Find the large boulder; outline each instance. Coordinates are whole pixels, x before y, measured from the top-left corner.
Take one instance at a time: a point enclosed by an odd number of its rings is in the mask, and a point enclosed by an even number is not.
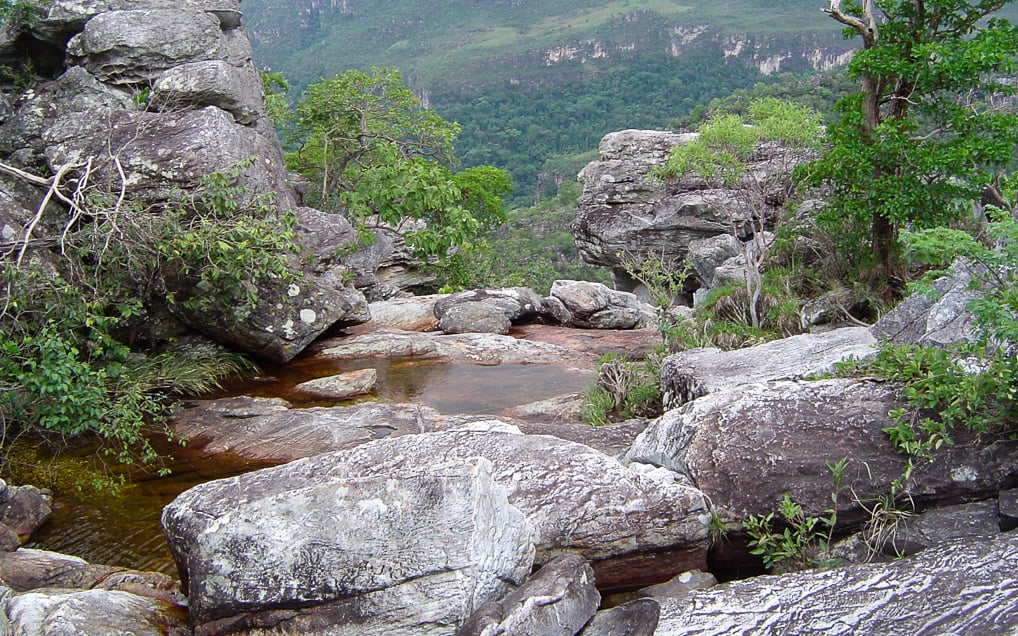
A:
[[[1011,634],[1018,630],[1018,579],[1013,575],[1018,565],[1018,535],[1008,533],[991,540],[967,539],[927,550],[914,557],[886,564],[871,564],[752,578],[722,585],[672,599],[661,599],[661,619],[655,636],[686,636],[729,633],[803,634],[807,633],[876,634]]]
[[[575,327],[595,329],[631,329],[645,327],[654,321],[654,311],[652,307],[642,302],[632,293],[614,290],[600,283],[568,280],[558,280],[553,283],[550,293],[552,298],[557,299],[568,312],[568,324]]]
[[[471,290],[450,295],[440,299],[434,304],[434,311],[439,323],[439,328],[446,333],[497,333],[505,335],[513,323],[530,319],[536,316],[542,307],[541,298],[530,289],[521,287]]]
[[[849,459],[838,503],[838,521],[844,527],[851,527],[870,517],[866,507],[890,490],[891,482],[900,479],[908,459],[894,450],[883,429],[893,425],[887,413],[904,406],[894,385],[864,380],[837,379],[745,385],[709,394],[671,411],[649,425],[627,454],[631,460],[659,466],[684,474],[713,501],[715,511],[725,520],[743,521],[750,515],[765,515],[775,511],[787,491],[808,515],[822,516],[831,505],[832,477],[826,463]],[[1018,480],[1018,441],[982,438],[964,431],[951,432],[957,444],[940,448],[932,462],[919,465],[912,473],[907,490],[911,501],[918,509],[965,500],[986,498]]]
[[[477,607],[504,594],[510,585],[521,583],[530,570],[534,555],[530,528],[523,514],[508,502],[505,490],[491,477],[491,463],[484,459],[460,459],[424,470],[386,471],[363,477],[344,476],[328,467],[338,456],[321,456],[265,471],[202,484],[182,494],[163,510],[163,527],[188,592],[189,610],[196,634],[221,634],[255,628],[338,634],[420,634],[451,633]]]
[[[350,450],[333,469],[355,476],[377,475],[406,470],[417,470],[437,464],[436,458],[483,456],[494,464],[494,479],[506,487],[510,501],[524,512],[534,529],[538,563],[543,563],[558,555],[576,552],[592,561],[600,585],[605,588],[659,582],[685,570],[704,566],[709,516],[700,492],[660,475],[649,476],[625,467],[617,461],[583,445],[552,437],[520,434],[517,428],[496,422],[474,424],[467,428],[372,442]]]
[[[730,189],[712,189],[700,179],[689,178],[668,182],[650,176],[651,169],[666,161],[672,149],[695,138],[695,133],[681,134],[659,131],[626,130],[607,134],[599,145],[599,159],[587,165],[577,176],[583,184],[583,192],[578,201],[578,212],[572,227],[578,251],[585,262],[612,268],[617,285],[629,281],[623,262],[628,259],[639,261],[649,257],[667,262],[678,262],[685,258],[690,241],[735,232],[740,238],[747,239],[752,230],[747,221],[755,213],[742,183]],[[751,171],[771,175],[787,170],[794,158],[786,157],[783,149],[773,147],[759,150],[750,166]],[[785,201],[776,191],[773,196],[768,196],[765,216],[770,218]]]
[[[675,408],[701,396],[751,383],[799,379],[832,371],[835,364],[851,357],[861,359],[875,355],[877,340],[867,328],[851,327],[813,334],[803,334],[773,341],[752,347],[730,351],[711,348],[689,350],[667,357],[661,364],[660,377],[665,408]]]
[[[225,306],[219,303],[193,304],[186,301],[202,297],[203,292],[185,279],[175,280],[178,286],[177,301],[171,307],[171,312],[186,325],[220,342],[250,353],[271,362],[284,363],[289,361],[330,328],[338,324],[355,324],[368,321],[370,317],[367,302],[361,293],[353,289],[326,287],[311,279],[287,283],[279,280],[267,280],[258,289],[258,297],[254,307]]]

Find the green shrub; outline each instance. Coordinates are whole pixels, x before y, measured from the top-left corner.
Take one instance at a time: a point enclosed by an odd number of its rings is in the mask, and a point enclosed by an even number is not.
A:
[[[587,389],[585,404],[581,417],[589,425],[598,426],[635,417],[654,417],[661,414],[662,408],[658,375],[660,364],[660,352],[642,360],[634,360],[611,354],[601,357],[595,382]]]

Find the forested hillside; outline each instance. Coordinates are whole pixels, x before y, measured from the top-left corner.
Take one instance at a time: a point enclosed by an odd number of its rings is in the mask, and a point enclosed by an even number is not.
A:
[[[350,68],[395,67],[402,71],[408,85],[445,119],[458,122],[463,127],[456,150],[464,165],[492,164],[510,170],[516,182],[516,204],[532,203],[539,178],[546,183],[555,175],[547,160],[593,149],[604,133],[625,127],[663,127],[700,104],[784,72],[826,68],[843,61],[849,47],[815,0],[731,0],[694,6],[666,0],[571,0],[554,3],[518,0],[400,2],[356,0],[246,0],[243,5],[258,64],[283,72],[297,92],[312,82]]]

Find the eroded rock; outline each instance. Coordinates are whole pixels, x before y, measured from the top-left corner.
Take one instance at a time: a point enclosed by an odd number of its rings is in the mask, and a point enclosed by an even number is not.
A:
[[[814,334],[803,334],[733,351],[724,351],[713,348],[688,350],[668,357],[662,362],[660,374],[663,399],[666,408],[674,408],[703,395],[752,383],[797,379],[832,371],[836,363],[852,357],[861,359],[875,354],[877,341],[867,328],[851,327]]]
[[[202,484],[182,494],[164,509],[163,524],[173,554],[189,592],[189,612],[197,634],[220,634],[258,626],[304,632],[315,625],[360,634],[430,634],[442,629],[451,633],[476,607],[503,594],[511,584],[520,584],[530,569],[534,554],[530,528],[521,512],[509,504],[505,490],[492,479],[490,463],[486,459],[456,460],[425,470],[392,471],[365,477],[340,476],[326,466],[338,456],[302,461],[248,475]]]
[[[1012,575],[1018,566],[1018,536],[1008,533],[989,540],[974,539],[954,542],[924,551],[917,556],[887,564],[858,565],[832,569],[820,569],[778,576],[756,577],[719,586],[672,599],[661,599],[661,617],[656,636],[684,636],[729,633],[801,634],[819,630],[829,633],[862,634],[1009,634],[1018,629],[1018,580]]]

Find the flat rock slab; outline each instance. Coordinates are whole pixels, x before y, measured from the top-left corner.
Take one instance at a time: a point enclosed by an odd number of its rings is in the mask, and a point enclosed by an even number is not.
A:
[[[313,349],[318,355],[339,359],[415,357],[457,362],[467,362],[481,364],[569,363],[592,369],[596,362],[596,356],[572,351],[564,347],[546,343],[523,340],[504,335],[475,333],[459,334],[423,333],[390,330],[379,330],[371,333],[325,340]]]
[[[661,616],[655,636],[679,636],[733,634],[1014,634],[1018,627],[1018,535],[1011,532],[990,540],[970,539],[931,548],[914,557],[887,564],[872,564],[752,578],[694,592],[680,598],[660,599]]]
[[[415,404],[388,404],[369,402],[348,406],[291,409],[287,401],[276,398],[257,398],[243,396],[214,400],[191,400],[178,403],[171,419],[171,425],[176,435],[194,445],[202,445],[202,452],[211,455],[227,453],[255,461],[283,462],[321,453],[351,448],[379,438],[434,431],[440,428],[442,417],[435,409]]]
[[[475,457],[468,460],[458,459],[427,470],[354,477],[315,470],[310,462],[294,462],[284,466],[254,474],[202,484],[180,495],[164,509],[162,524],[188,593],[189,611],[196,634],[224,634],[256,628],[282,629],[284,633],[419,634],[451,633],[476,608],[505,594],[511,585],[521,584],[532,567],[534,554],[530,528],[522,513],[508,502],[505,490],[492,479],[490,461]]]
[[[784,380],[795,380],[831,371],[836,363],[853,356],[860,358],[872,356],[876,351],[877,340],[866,327],[840,328],[824,333],[798,335],[739,350],[727,351],[711,348],[690,350],[670,356],[663,361],[660,374],[665,406],[675,408],[700,396],[746,384]]]
[[[595,330],[531,323],[516,326],[512,329],[511,334],[525,340],[552,344],[567,349],[597,356],[610,353],[638,358],[643,357],[662,342],[661,336],[655,328],[630,329],[622,330],[600,329]]]
[[[658,582],[702,562],[707,540],[706,527],[709,517],[701,492],[677,483],[654,479],[627,469],[621,463],[583,445],[548,436],[522,435],[517,428],[494,421],[481,422],[456,430],[374,442],[349,451],[343,459],[344,470],[353,475],[382,474],[436,464],[438,458],[480,455],[492,461],[495,479],[508,489],[510,502],[522,510],[534,528],[537,562],[543,563],[559,554],[576,552],[593,561],[598,583],[603,588]]]

